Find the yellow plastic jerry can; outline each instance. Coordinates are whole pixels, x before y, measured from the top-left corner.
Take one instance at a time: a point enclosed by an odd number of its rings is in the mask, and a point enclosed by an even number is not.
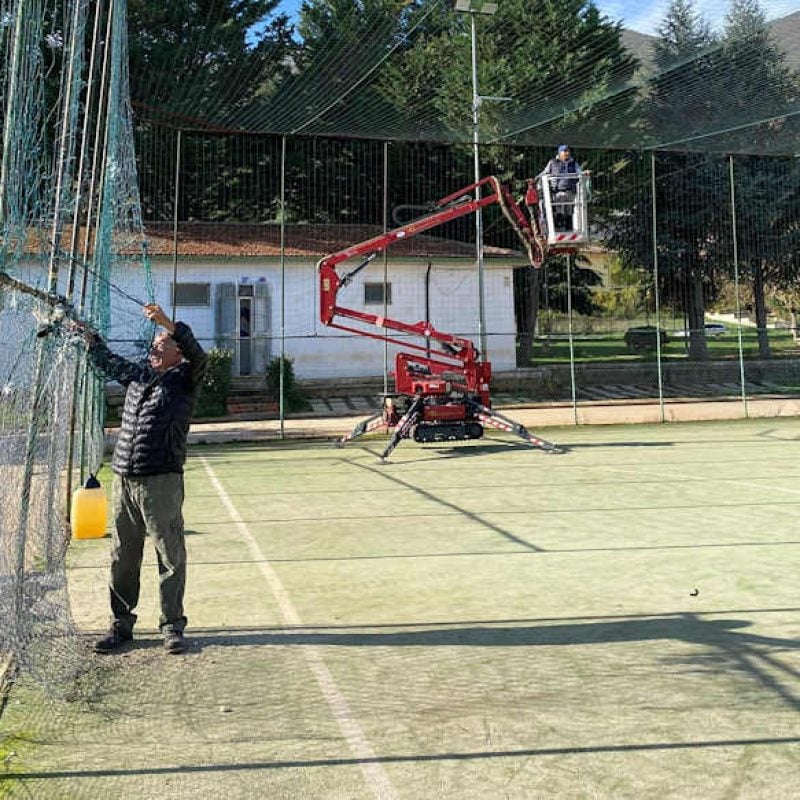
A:
[[[104,537],[106,531],[107,503],[106,493],[94,475],[90,475],[84,486],[76,490],[73,496],[71,508],[71,524],[73,536],[78,539],[88,539]]]

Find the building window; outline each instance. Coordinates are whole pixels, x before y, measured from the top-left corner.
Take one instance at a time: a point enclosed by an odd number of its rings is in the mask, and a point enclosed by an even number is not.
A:
[[[392,283],[364,283],[364,305],[383,305],[384,301],[389,306],[392,302]]]
[[[175,306],[210,306],[210,283],[179,283],[173,284],[174,290],[174,302]]]

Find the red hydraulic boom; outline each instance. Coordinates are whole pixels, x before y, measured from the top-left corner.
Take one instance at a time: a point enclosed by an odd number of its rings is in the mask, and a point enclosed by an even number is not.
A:
[[[498,204],[523,244],[532,266],[539,267],[544,260],[547,244],[496,177],[490,176],[439,200],[433,213],[403,226],[324,257],[318,263],[320,282],[320,320],[326,326],[393,343],[415,352],[397,352],[395,372],[395,394],[386,396],[383,410],[364,421],[341,439],[341,444],[380,427],[394,428],[394,435],[382,455],[385,460],[403,437],[425,442],[481,438],[485,425],[516,434],[530,443],[547,451],[557,451],[554,446],[528,432],[523,426],[492,411],[490,397],[491,363],[479,360],[478,352],[471,340],[438,331],[427,321],[408,323],[338,305],[338,291],[350,283],[353,277],[394,242],[416,235],[494,203]],[[357,257],[362,258],[361,264],[341,277],[335,269],[338,264]],[[397,338],[396,333],[417,335],[428,340],[424,345]],[[490,191],[478,199],[467,193],[484,186]],[[370,330],[363,326],[373,326],[383,332]]]

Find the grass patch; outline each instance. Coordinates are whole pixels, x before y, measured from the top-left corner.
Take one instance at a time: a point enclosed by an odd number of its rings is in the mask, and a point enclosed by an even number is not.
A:
[[[629,350],[624,341],[624,332],[606,335],[576,335],[572,338],[575,362],[647,362],[656,361],[656,352],[634,353]],[[532,363],[538,365],[549,363],[570,363],[570,343],[567,335],[559,333],[558,337],[538,337],[534,343]],[[725,335],[706,338],[709,360],[737,359],[739,355],[739,339],[737,330],[729,327]],[[776,358],[795,357],[800,356],[800,349],[794,341],[790,332],[770,331],[769,339],[772,355]],[[685,339],[669,339],[662,349],[662,359],[678,361],[687,359],[689,342]],[[758,332],[748,328],[742,332],[742,350],[744,358],[748,360],[759,359]]]

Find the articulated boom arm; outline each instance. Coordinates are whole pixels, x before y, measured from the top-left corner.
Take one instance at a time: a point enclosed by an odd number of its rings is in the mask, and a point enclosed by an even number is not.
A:
[[[339,445],[383,427],[394,432],[381,457],[384,461],[402,439],[413,438],[419,443],[479,439],[487,426],[514,433],[530,444],[550,452],[557,451],[554,446],[533,435],[522,426],[492,410],[490,396],[491,363],[478,360],[478,353],[470,340],[436,331],[428,321],[406,323],[337,305],[337,292],[392,243],[430,229],[497,202],[526,248],[532,266],[539,267],[544,259],[546,244],[539,234],[536,224],[529,221],[496,177],[488,177],[440,200],[434,213],[406,225],[322,258],[318,263],[320,278],[320,318],[324,325],[360,335],[389,342],[420,353],[397,352],[395,358],[395,395],[385,395],[383,409],[360,423],[338,441]],[[360,264],[342,277],[335,268],[341,262],[358,257],[362,259]],[[416,335],[427,339],[425,346],[397,338],[388,331]],[[472,197],[467,193],[483,185],[491,190],[486,196]],[[353,326],[357,323],[382,329],[384,334]],[[341,319],[352,320],[353,324],[343,324]]]
[[[318,263],[320,278],[320,319],[323,324],[360,335],[381,339],[429,354],[431,348],[336,322],[336,318],[344,318],[390,331],[413,334],[438,342],[441,347],[434,352],[439,356],[469,364],[477,361],[477,353],[471,341],[435,330],[428,322],[406,323],[373,314],[358,311],[337,305],[338,290],[348,284],[357,273],[394,242],[416,235],[473,212],[480,208],[497,203],[524,245],[533,266],[540,266],[544,257],[543,242],[504,186],[492,175],[439,200],[436,205],[439,210],[427,216],[358,244],[323,257]],[[363,256],[363,262],[344,276],[337,274],[336,267],[340,262]],[[478,199],[467,193],[483,185],[492,191]]]

